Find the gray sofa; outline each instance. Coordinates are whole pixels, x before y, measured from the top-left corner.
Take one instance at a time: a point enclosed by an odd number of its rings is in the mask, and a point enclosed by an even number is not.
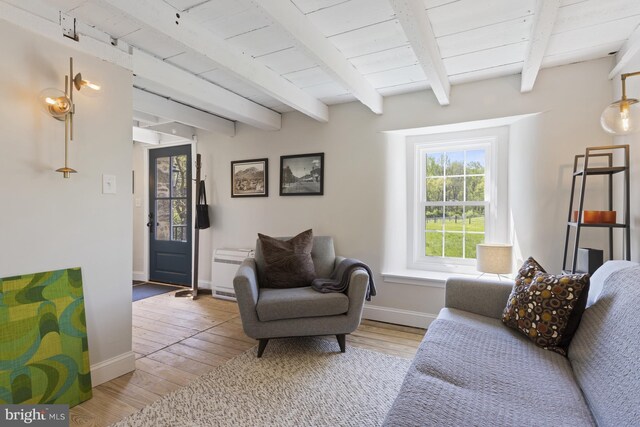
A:
[[[640,322],[637,316],[640,309],[640,265],[625,261],[610,261],[597,270],[591,279],[588,306],[569,348],[567,357],[538,347],[517,332],[504,326],[500,319],[513,285],[506,283],[452,278],[446,282],[445,307],[429,328],[406,376],[400,392],[384,422],[388,426],[640,426]]]
[[[286,289],[271,289],[260,286],[264,275],[264,260],[259,239],[256,246],[255,259],[247,258],[241,265],[234,279],[234,286],[244,331],[249,337],[259,340],[258,357],[261,357],[269,340],[273,338],[324,335],[336,335],[341,351],[345,352],[346,344],[345,335],[355,331],[360,324],[369,278],[367,272],[359,268],[351,273],[347,293],[320,293],[309,287]],[[317,278],[328,278],[334,269],[345,257],[335,256],[333,239],[327,236],[315,236],[311,253]]]

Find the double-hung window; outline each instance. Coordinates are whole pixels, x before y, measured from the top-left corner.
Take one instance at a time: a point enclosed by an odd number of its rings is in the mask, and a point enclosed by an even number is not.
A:
[[[507,193],[506,180],[499,182],[500,177],[506,176],[506,171],[500,171],[500,164],[506,162],[506,129],[497,128],[469,132],[410,137],[408,146],[412,166],[409,173],[410,205],[409,250],[410,256],[409,268],[441,270],[472,271],[475,265],[476,245],[485,242],[497,242],[506,238],[508,223],[506,204]]]

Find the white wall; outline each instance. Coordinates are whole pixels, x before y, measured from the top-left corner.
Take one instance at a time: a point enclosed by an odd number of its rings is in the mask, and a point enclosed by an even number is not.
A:
[[[516,240],[523,257],[533,255],[552,271],[560,271],[570,186],[570,172],[574,155],[582,152],[588,146],[612,144],[612,139],[599,128],[599,117],[602,107],[611,101],[611,87],[607,75],[613,61],[606,59],[542,70],[532,93],[520,94],[520,75],[454,86],[449,107],[439,107],[431,92],[421,92],[385,98],[385,114],[375,116],[357,102],[331,106],[329,123],[318,123],[296,112],[284,114],[282,131],[266,132],[240,125],[236,136],[231,138],[209,133],[200,133],[198,150],[203,154],[203,162],[209,176],[209,199],[213,207],[213,227],[201,234],[210,238],[210,246],[202,245],[201,278],[209,280],[211,250],[220,247],[252,247],[258,232],[274,235],[290,235],[312,227],[315,233],[334,235],[337,253],[366,260],[374,271],[379,294],[370,304],[384,309],[368,311],[369,316],[386,319],[396,319],[422,313],[422,322],[438,312],[443,303],[444,290],[435,283],[426,283],[437,287],[384,282],[380,272],[401,268],[405,253],[404,236],[392,227],[399,223],[402,230],[406,204],[404,144],[402,138],[381,131],[463,122],[538,112],[543,113],[512,126],[510,134],[509,194]],[[282,197],[278,195],[279,155],[325,152],[325,195],[321,197]],[[269,198],[231,199],[230,194],[230,161],[266,157],[270,160]]]
[[[3,59],[3,71],[0,75],[0,91],[3,95],[0,112],[0,192],[2,207],[0,211],[0,277],[74,267],[82,267],[90,357],[94,385],[134,369],[131,348],[131,261],[132,257],[131,160],[132,75],[128,71],[74,51],[0,20],[0,55]],[[68,73],[69,55],[74,57],[75,71],[102,84],[104,89],[101,97],[90,98],[76,92],[75,139],[70,146],[70,165],[79,172],[67,180],[54,170],[64,165],[64,125],[42,113],[36,101],[39,90],[50,87],[64,89],[64,75]],[[102,174],[116,175],[117,181],[117,195],[101,195]]]
[[[140,143],[134,143],[133,150],[133,166],[134,175],[133,216],[133,276],[134,280],[148,280],[145,271],[145,258],[146,253],[145,249],[146,245],[145,236],[147,219],[145,216],[145,204],[148,203],[145,197],[145,185],[148,181],[145,175],[147,171],[145,168],[145,163],[148,159],[145,147]]]
[[[640,262],[640,240],[639,236],[640,224],[640,197],[638,197],[638,183],[640,183],[640,171],[637,169],[640,164],[640,133],[617,137],[614,138],[616,144],[630,144],[630,189],[631,225],[631,258],[633,261]],[[602,110],[610,103],[621,98],[621,85],[620,74],[640,71],[640,54],[636,54],[636,56],[622,69],[621,73],[615,76],[611,81],[612,93],[606,103],[602,105]],[[626,80],[627,98],[640,98],[640,76],[630,77]],[[619,211],[622,211],[623,206],[620,202],[617,207]]]

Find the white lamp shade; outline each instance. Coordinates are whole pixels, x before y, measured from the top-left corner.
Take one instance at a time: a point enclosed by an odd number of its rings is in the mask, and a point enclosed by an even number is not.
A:
[[[477,268],[478,272],[496,274],[508,274],[512,272],[512,245],[500,244],[479,244],[476,246]]]
[[[629,98],[624,100],[617,101],[609,105],[603,112],[601,116],[601,125],[605,131],[612,134],[619,135],[624,135],[640,131],[640,105],[636,99]]]

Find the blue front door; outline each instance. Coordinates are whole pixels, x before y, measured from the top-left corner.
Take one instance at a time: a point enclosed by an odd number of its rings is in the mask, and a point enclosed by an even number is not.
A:
[[[192,282],[192,201],[191,145],[154,149],[149,150],[149,181],[150,185],[149,198],[150,263],[150,271],[149,280],[190,286]]]

